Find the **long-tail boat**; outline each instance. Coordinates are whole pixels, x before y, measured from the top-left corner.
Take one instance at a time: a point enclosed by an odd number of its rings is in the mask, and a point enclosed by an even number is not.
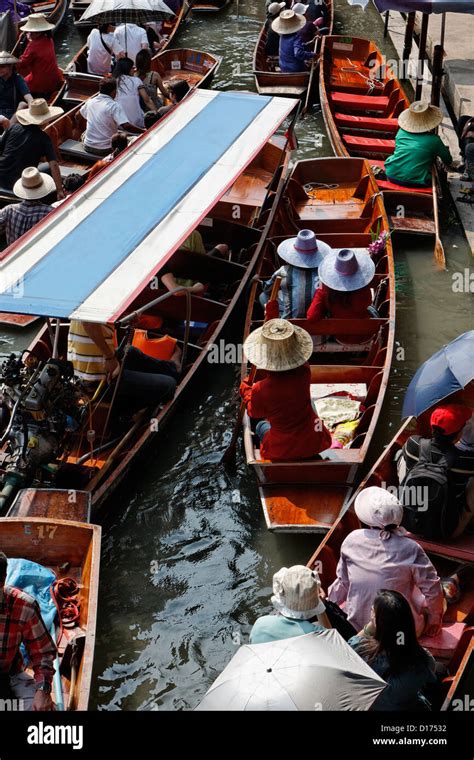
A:
[[[71,488],[89,491],[95,509],[117,486],[144,447],[163,427],[197,372],[208,360],[208,347],[214,343],[246,289],[259,260],[268,228],[273,219],[271,210],[263,231],[220,218],[213,212],[225,192],[245,172],[285,120],[290,119],[289,134],[291,138],[298,102],[243,93],[197,90],[164,119],[137,139],[124,153],[2,254],[0,265],[4,283],[21,282],[21,298],[16,287],[4,288],[0,295],[0,310],[49,318],[32,343],[25,370],[20,358],[13,356],[2,368],[0,381],[21,388],[18,404],[22,410],[42,377],[57,376],[57,386],[47,390],[42,410],[30,424],[39,428],[34,436],[39,446],[28,450],[29,465],[21,465],[24,448],[18,445],[15,401],[0,443],[0,467],[3,485],[0,504],[6,506],[18,487]],[[77,385],[66,357],[69,318],[115,325],[118,345],[128,345],[133,338],[128,326],[144,308],[155,323],[153,337],[174,336],[182,350],[180,379],[173,399],[153,410],[141,410],[123,433],[110,432],[112,386],[99,387],[92,399],[83,395],[77,406]],[[184,298],[161,286],[160,272],[165,265],[178,277],[207,283],[208,291],[202,296],[193,295],[183,286]],[[232,252],[228,260],[188,251],[181,244],[198,228],[207,249],[226,241]],[[46,435],[50,410],[55,413],[54,439],[43,440]],[[283,181],[275,192],[269,190],[266,205],[275,209]],[[285,144],[280,153],[282,164],[288,159]],[[8,395],[13,402],[16,390]]]
[[[308,330],[314,336],[315,350],[310,361],[315,401],[339,392],[349,394],[360,401],[359,419],[352,441],[344,448],[331,450],[327,457],[296,461],[274,462],[262,460],[249,418],[244,416],[244,444],[247,463],[256,474],[267,527],[275,531],[324,532],[330,528],[347,502],[359,467],[364,462],[378,419],[387,385],[393,348],[395,311],[394,270],[391,243],[388,237],[384,253],[377,259],[374,283],[374,303],[379,316],[373,319],[324,319],[315,327],[303,319],[291,320]],[[346,247],[367,249],[372,240],[388,230],[388,223],[381,198],[368,162],[362,159],[331,159],[301,160],[294,167],[275,215],[259,275],[264,279],[278,268],[276,248],[280,240],[296,235],[299,229],[312,229],[319,239],[338,249]],[[364,335],[367,340],[361,359],[357,346],[342,346],[334,341],[323,342],[320,336]],[[263,314],[254,290],[249,304],[244,337],[261,323]],[[244,361],[242,375],[246,374],[247,365]]]
[[[78,594],[74,597],[78,615],[65,625],[55,625],[54,637],[58,647],[58,661],[60,677],[53,681],[52,697],[58,709],[71,710],[87,710],[91,685],[95,640],[99,580],[101,527],[88,523],[90,508],[90,493],[76,491],[72,500],[70,491],[44,491],[40,489],[25,489],[19,492],[7,516],[0,520],[0,546],[10,560],[14,558],[29,560],[52,570],[58,579],[72,578],[78,586]]]
[[[306,101],[311,95],[307,89],[313,90],[317,82],[317,78],[314,74],[314,70],[318,63],[317,61],[303,72],[289,73],[281,72],[278,67],[278,57],[268,57],[265,51],[265,47],[267,35],[265,22],[258,37],[253,56],[253,72],[255,80],[256,89],[259,94],[298,97]],[[327,0],[325,4],[329,14],[328,31],[331,35],[334,21],[334,5],[332,0]],[[315,41],[315,52],[320,51],[322,36],[318,36]]]
[[[383,168],[384,160],[393,153],[395,146],[395,137],[398,127],[398,115],[411,104],[401,84],[385,61],[375,43],[366,39],[346,36],[329,36],[324,38],[321,51],[320,80],[320,101],[327,130],[335,155],[368,158],[374,167]],[[417,234],[435,236],[435,257],[440,266],[445,266],[444,253],[439,234],[438,207],[438,179],[435,173],[431,189],[404,188],[385,180],[377,180],[378,186],[384,194],[384,201],[391,228],[398,233]]]

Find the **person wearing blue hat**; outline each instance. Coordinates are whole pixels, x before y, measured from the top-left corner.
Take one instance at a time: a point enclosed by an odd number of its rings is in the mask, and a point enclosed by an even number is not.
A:
[[[331,247],[325,243],[317,239],[314,232],[310,230],[300,230],[297,236],[283,241],[278,248],[278,255],[286,263],[276,271],[268,281],[264,283],[264,290],[260,297],[260,303],[266,310],[267,318],[273,318],[279,317],[284,319],[299,318],[304,318],[307,310],[319,285],[318,269],[325,256],[332,251]],[[278,299],[278,303],[269,302],[269,295],[276,277],[282,278]]]
[[[319,277],[321,284],[314,296],[306,316],[310,322],[316,323],[325,317],[348,319],[370,318],[369,308],[372,304],[372,293],[370,285],[373,279],[375,271],[375,265],[369,254],[362,250],[343,249],[339,251],[334,251],[324,259],[319,268]],[[360,344],[364,342],[365,338],[353,335],[338,336],[338,342],[348,344]]]

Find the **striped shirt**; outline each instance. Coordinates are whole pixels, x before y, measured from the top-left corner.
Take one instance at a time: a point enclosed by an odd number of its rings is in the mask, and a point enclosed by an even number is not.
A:
[[[4,674],[15,675],[24,669],[23,659],[20,650],[20,644],[24,644],[30,660],[36,685],[51,684],[55,670],[54,663],[56,648],[44,624],[37,602],[28,594],[14,587],[4,586],[0,591],[0,672]]]
[[[68,337],[68,358],[73,364],[76,376],[87,382],[98,382],[105,378],[107,374],[105,364],[105,358],[99,348],[88,335],[82,322],[78,320],[71,320]],[[101,326],[105,340],[110,349],[110,354],[115,351],[114,339],[115,335],[114,328],[110,325],[102,324]]]
[[[277,276],[282,278],[278,296],[280,311],[280,317],[285,319],[298,318],[306,318],[307,311],[312,301],[319,284],[318,268],[301,268],[286,264],[279,269],[272,275],[271,279],[265,282],[264,289],[265,294],[270,295],[272,287]]]
[[[34,226],[53,210],[52,206],[47,205],[40,200],[23,200],[21,203],[8,205],[0,211],[0,228],[4,229],[8,246],[14,242]]]

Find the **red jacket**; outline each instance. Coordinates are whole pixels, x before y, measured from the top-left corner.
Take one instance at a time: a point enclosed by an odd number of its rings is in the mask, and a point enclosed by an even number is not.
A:
[[[319,288],[316,291],[311,304],[307,312],[307,319],[313,322],[317,322],[321,320],[326,316],[337,319],[346,319],[371,318],[367,310],[372,303],[372,294],[370,285],[355,291],[347,292],[336,291],[329,288],[325,285],[321,283]],[[337,337],[342,342],[356,344],[365,341],[367,337],[361,337],[354,335],[346,335]]]
[[[45,36],[41,36],[28,42],[27,46],[16,67],[17,71],[23,75],[32,94],[45,93],[50,93],[60,88],[64,80],[63,75],[57,64],[53,40]]]
[[[273,460],[292,460],[309,458],[330,447],[332,442],[330,433],[316,414],[311,403],[310,392],[311,369],[307,362],[303,366],[284,372],[268,372],[265,378],[251,385],[243,381],[240,388],[240,393],[246,404],[249,416],[255,418],[264,418],[270,422],[272,428],[264,437],[261,447],[262,458]]]

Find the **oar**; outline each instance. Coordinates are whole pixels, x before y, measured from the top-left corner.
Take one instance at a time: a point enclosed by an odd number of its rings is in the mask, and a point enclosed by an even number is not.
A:
[[[308,82],[308,86],[306,95],[305,102],[302,112],[302,116],[306,115],[309,105],[309,101],[311,93],[313,80],[314,72],[317,66],[319,60],[319,56],[312,59],[310,69],[310,73]],[[318,43],[321,37],[318,34],[314,46],[314,52],[317,52],[318,47]]]
[[[246,407],[245,403],[242,399],[230,443],[222,457],[221,463],[227,466],[235,462],[236,447]],[[275,300],[277,297],[281,282],[281,277],[276,277],[276,278],[271,291],[270,300]],[[257,369],[254,365],[249,372],[249,383],[253,385]],[[257,283],[255,283],[256,288]]]
[[[446,269],[446,262],[444,248],[439,235],[439,216],[437,198],[437,179],[435,170],[433,166],[432,173],[432,186],[433,208],[435,228],[435,246],[434,253],[436,262],[439,268]]]

